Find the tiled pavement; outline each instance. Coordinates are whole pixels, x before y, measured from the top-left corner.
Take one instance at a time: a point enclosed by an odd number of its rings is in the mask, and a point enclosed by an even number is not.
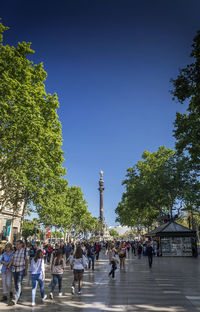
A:
[[[147,260],[145,257],[140,260],[130,254],[127,260],[126,272],[117,270],[115,280],[109,279],[108,274],[109,268],[107,258],[102,254],[100,259],[96,264],[95,271],[85,271],[84,276],[84,283],[82,295],[71,295],[70,290],[73,277],[72,272],[68,267],[63,279],[63,297],[58,297],[57,289],[53,301],[48,299],[42,305],[39,292],[37,294],[36,306],[32,309],[31,305],[31,289],[26,278],[24,281],[22,303],[12,307],[0,302],[0,311],[5,312],[10,310],[11,312],[18,311],[44,311],[55,312],[59,311],[82,312],[135,312],[150,312],[154,311],[165,312],[195,312],[200,311],[200,258],[164,258],[166,257],[154,258],[153,269],[148,269]],[[49,266],[47,266],[46,282],[45,285],[46,293],[49,293],[48,285],[50,281]],[[3,293],[1,288],[0,293]]]

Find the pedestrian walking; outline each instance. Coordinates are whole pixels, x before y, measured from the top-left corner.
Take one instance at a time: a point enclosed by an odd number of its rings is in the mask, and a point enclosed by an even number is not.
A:
[[[34,258],[36,251],[36,250],[33,245],[31,245],[29,251],[30,262],[31,264],[31,260]]]
[[[126,244],[126,248],[128,256],[129,258],[130,245],[129,240]]]
[[[118,260],[116,258],[116,253],[117,253],[115,248],[114,243],[111,243],[108,253],[109,263],[111,265],[111,269],[108,275],[111,276],[112,276],[113,280],[115,277],[115,271],[117,268],[117,262]]]
[[[71,243],[67,243],[66,248],[66,262],[70,261],[69,260],[69,259],[72,249]],[[73,255],[73,252],[72,253]]]
[[[71,289],[72,294],[75,294],[75,290],[76,282],[78,282],[78,294],[81,294],[82,284],[83,275],[84,271],[84,267],[88,266],[87,265],[87,260],[83,253],[81,246],[78,246],[76,249],[73,259],[71,259],[71,263],[70,263],[73,267],[74,278],[73,283]]]
[[[41,250],[37,250],[35,255],[33,259],[31,261],[30,273],[32,274],[32,306],[35,306],[35,298],[38,284],[39,284],[41,295],[42,301],[43,301],[47,298],[47,294],[46,296],[44,290],[45,270],[45,266],[44,262],[43,251]]]
[[[66,268],[66,264],[64,258],[63,259],[63,254],[61,250],[58,250],[53,259],[51,267],[52,276],[53,278],[51,283],[51,287],[50,298],[53,299],[53,293],[55,289],[57,283],[58,281],[59,295],[60,296],[62,296],[62,280],[64,269]]]
[[[83,253],[84,257],[86,254],[86,247],[84,243],[82,243],[81,246]]]
[[[12,285],[12,271],[11,266],[9,269],[8,265],[10,264],[12,256],[14,252],[12,249],[12,244],[8,243],[7,243],[5,247],[5,252],[3,253],[1,261],[2,267],[1,271],[2,275],[2,276],[3,296],[1,300],[3,302],[5,302],[10,300],[13,298]]]
[[[126,253],[126,244],[125,242],[121,242],[120,247],[119,245],[118,253],[120,260],[120,269],[125,269],[125,265]]]
[[[154,251],[152,246],[151,245],[149,241],[147,244],[146,250],[146,254],[148,257],[148,261],[150,269],[152,267],[153,259],[153,255]]]
[[[9,269],[12,265],[12,269],[13,275],[15,288],[16,292],[15,294],[15,298],[11,300],[11,302],[14,306],[17,303],[21,296],[22,292],[22,283],[23,279],[27,274],[28,272],[29,256],[28,250],[26,249],[22,240],[18,240],[16,243],[16,249],[15,253],[13,253],[11,260],[11,261],[8,266]]]
[[[141,259],[143,249],[142,248],[141,244],[139,243],[137,248],[138,258],[139,259]]]
[[[51,260],[51,256],[53,252],[53,249],[51,245],[48,245],[46,250],[47,252],[47,263],[50,264]]]
[[[91,267],[91,263],[92,265],[92,270],[94,270],[95,254],[95,249],[94,244],[92,241],[88,248],[87,252],[88,262],[89,262],[88,266],[89,270]]]
[[[97,243],[96,242],[95,249],[96,259],[98,262],[100,250],[100,245]]]

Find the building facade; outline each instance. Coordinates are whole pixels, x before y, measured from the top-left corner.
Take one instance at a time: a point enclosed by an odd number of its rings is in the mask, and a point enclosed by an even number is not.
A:
[[[13,209],[9,207],[1,208],[0,211],[0,241],[5,240],[10,242],[14,242],[18,239],[20,238],[21,225],[23,212],[23,202],[21,206],[18,211],[18,212],[13,214]]]

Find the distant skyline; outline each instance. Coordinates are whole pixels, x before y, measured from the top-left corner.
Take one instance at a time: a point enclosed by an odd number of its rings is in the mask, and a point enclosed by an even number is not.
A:
[[[173,124],[177,111],[184,112],[187,107],[172,101],[170,78],[176,78],[179,69],[192,62],[190,56],[192,40],[200,28],[200,1],[173,0],[175,1],[145,0],[138,1],[132,0],[74,0],[43,1],[8,0],[1,3],[0,21],[11,28],[4,34],[4,43],[16,45],[18,41],[26,41],[31,42],[35,53],[31,58],[35,63],[43,62],[48,75],[46,82],[46,89],[48,93],[57,92],[60,104],[58,112],[62,125],[63,137],[63,149],[65,153],[65,160],[64,165],[67,169],[66,178],[70,185],[80,185],[88,204],[88,208],[92,215],[99,217],[99,198],[98,183],[100,170],[104,170],[104,216],[108,225],[114,225],[116,216],[114,211],[121,198],[123,190],[121,183],[126,174],[126,169],[139,161],[144,150],[156,151],[161,144],[174,149]]]

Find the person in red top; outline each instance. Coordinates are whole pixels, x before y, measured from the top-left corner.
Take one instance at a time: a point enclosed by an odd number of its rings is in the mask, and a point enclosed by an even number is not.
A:
[[[96,260],[100,259],[99,258],[99,256],[100,248],[98,243],[97,242],[95,247],[97,248],[95,248]]]
[[[47,261],[49,264],[51,259],[51,255],[53,251],[53,250],[52,246],[49,245],[47,249]]]

